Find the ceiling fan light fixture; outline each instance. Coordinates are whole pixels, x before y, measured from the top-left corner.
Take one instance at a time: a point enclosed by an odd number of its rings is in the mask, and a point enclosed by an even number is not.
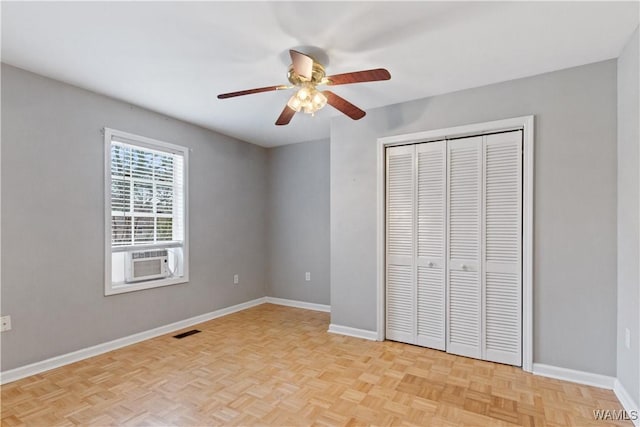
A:
[[[327,103],[327,97],[321,92],[316,90],[314,95],[312,99],[312,102],[316,111],[324,107]]]
[[[294,110],[294,111],[298,112],[301,110],[302,106],[302,101],[298,98],[297,94],[292,95],[287,103],[287,106]]]
[[[296,97],[303,102],[307,100],[310,97],[311,93],[314,89],[312,88],[308,89],[307,87],[303,87],[297,91]]]
[[[297,112],[302,111],[308,114],[313,114],[324,107],[327,103],[327,97],[312,86],[305,86],[298,90],[289,100],[287,104],[290,108]]]

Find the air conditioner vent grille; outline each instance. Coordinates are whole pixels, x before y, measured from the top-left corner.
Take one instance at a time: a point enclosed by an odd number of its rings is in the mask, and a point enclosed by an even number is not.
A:
[[[164,257],[168,256],[168,253],[166,249],[161,250],[148,251],[132,252],[131,254],[131,258],[134,259],[151,258],[160,257]]]
[[[159,279],[168,277],[170,273],[168,269],[168,249],[138,251],[128,253],[128,260],[125,265],[125,282],[129,283],[134,282]]]

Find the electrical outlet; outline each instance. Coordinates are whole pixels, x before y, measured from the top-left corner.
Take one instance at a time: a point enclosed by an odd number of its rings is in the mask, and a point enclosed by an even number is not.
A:
[[[630,330],[627,328],[625,328],[625,345],[627,349],[630,349],[631,343],[631,337]]]
[[[311,274],[310,272],[306,272],[305,275],[305,281],[311,281]]]
[[[233,283],[237,285],[238,283],[239,285],[239,275],[237,274],[235,274],[233,278]]]
[[[4,316],[0,317],[0,332],[3,332],[11,330],[11,318],[8,314],[7,316]]]

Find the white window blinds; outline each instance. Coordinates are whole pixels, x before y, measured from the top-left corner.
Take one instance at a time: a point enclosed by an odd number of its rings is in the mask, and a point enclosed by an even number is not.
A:
[[[118,140],[114,137],[111,141],[110,165],[111,171],[111,244],[113,248],[143,245],[157,245],[171,243],[180,243],[184,241],[184,155],[177,153],[154,149]]]

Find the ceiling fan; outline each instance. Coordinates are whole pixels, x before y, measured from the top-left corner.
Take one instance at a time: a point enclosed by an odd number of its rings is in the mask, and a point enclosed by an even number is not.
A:
[[[388,80],[392,77],[386,69],[382,68],[326,76],[324,66],[310,56],[294,50],[289,50],[292,61],[287,76],[292,85],[284,85],[264,87],[228,93],[218,95],[218,99],[223,99],[257,93],[296,88],[297,92],[290,98],[275,124],[280,125],[288,125],[295,113],[300,111],[312,115],[327,104],[332,106],[354,120],[360,119],[366,115],[364,111],[343,98],[328,90],[318,91],[317,86],[326,85],[331,86],[356,83]]]

